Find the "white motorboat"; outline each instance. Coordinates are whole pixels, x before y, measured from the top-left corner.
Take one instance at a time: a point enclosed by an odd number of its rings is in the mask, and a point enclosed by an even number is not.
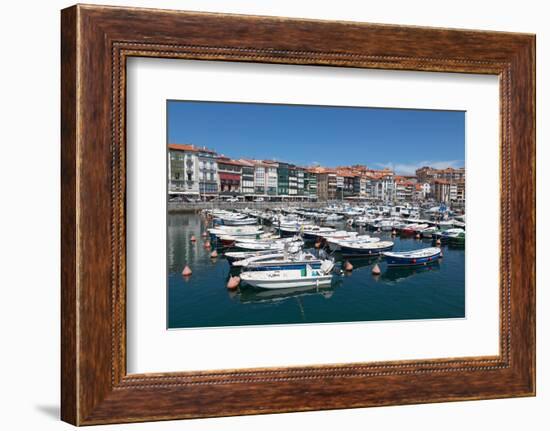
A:
[[[291,254],[282,252],[273,254],[249,258],[241,261],[234,262],[233,267],[242,267],[244,271],[257,271],[302,269],[309,265],[314,269],[320,269],[321,265],[323,261],[311,253],[307,252],[291,253]]]
[[[260,240],[256,241],[239,242],[238,240],[235,244],[235,247],[246,250],[284,250],[285,248],[288,250],[294,247],[298,247],[303,245],[303,241],[301,239],[294,237],[290,238],[285,238],[277,240],[267,241]]]
[[[332,276],[331,272],[335,263],[329,260],[324,260],[319,269],[315,269],[308,265],[300,269],[275,270],[271,271],[248,271],[241,273],[240,278],[243,283],[255,287],[265,289],[274,289],[297,288],[309,286],[314,286],[318,287],[331,285],[332,280]]]
[[[372,237],[368,235],[357,235],[344,238],[328,238],[326,241],[331,251],[339,251],[342,245],[345,245],[349,243],[365,242],[368,243],[379,242],[380,238],[376,237]]]
[[[393,247],[394,243],[390,241],[364,242],[360,241],[351,241],[340,245],[340,250],[343,255],[348,256],[375,256],[380,254],[383,252],[391,250]]]
[[[239,251],[225,252],[224,255],[230,264],[232,264],[237,261],[241,261],[247,259],[255,257],[260,257],[283,254],[283,252],[274,252],[270,250],[260,251]]]

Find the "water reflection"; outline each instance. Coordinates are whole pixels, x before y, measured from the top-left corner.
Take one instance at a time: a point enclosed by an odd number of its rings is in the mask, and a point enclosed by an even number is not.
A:
[[[258,289],[246,286],[230,294],[233,299],[238,301],[243,304],[273,302],[285,301],[290,299],[303,297],[307,296],[316,295],[326,299],[330,299],[334,292],[335,288],[334,286],[326,287],[319,287],[313,286],[279,289],[273,289],[269,290],[265,289]]]
[[[381,274],[380,279],[386,281],[396,283],[403,281],[409,278],[419,274],[430,272],[436,272],[440,270],[440,265],[438,261],[435,261],[425,266],[409,267],[387,267],[386,271]]]

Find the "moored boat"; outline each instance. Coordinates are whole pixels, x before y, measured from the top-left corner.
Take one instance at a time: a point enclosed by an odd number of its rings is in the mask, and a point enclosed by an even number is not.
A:
[[[340,243],[340,250],[343,256],[373,256],[381,254],[383,252],[391,250],[395,244],[391,241],[379,241],[375,242],[359,241],[349,241],[351,242]]]
[[[302,269],[308,265],[315,269],[320,269],[321,265],[323,261],[312,254],[308,252],[302,252],[293,254],[281,253],[252,258],[234,262],[233,267],[241,267],[245,271],[272,271],[279,270]]]
[[[246,271],[240,274],[241,280],[244,284],[263,289],[275,289],[296,288],[310,286],[314,286],[318,287],[331,285],[332,280],[332,276],[331,272],[334,264],[331,260],[324,260],[319,269],[315,269],[308,265],[304,268],[298,269],[276,270],[272,271]]]
[[[432,262],[436,262],[441,256],[441,249],[437,247],[430,247],[416,250],[400,252],[386,252],[382,253],[386,260],[388,266],[406,266],[425,265]]]

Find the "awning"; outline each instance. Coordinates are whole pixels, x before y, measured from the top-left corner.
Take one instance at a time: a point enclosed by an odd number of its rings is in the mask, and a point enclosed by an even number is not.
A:
[[[219,172],[219,176],[220,180],[230,180],[239,181],[241,176],[239,174],[235,174],[229,173]]]

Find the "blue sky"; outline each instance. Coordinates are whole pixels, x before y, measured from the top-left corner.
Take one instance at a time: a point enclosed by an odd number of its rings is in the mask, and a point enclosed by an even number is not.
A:
[[[192,144],[207,147],[232,158],[273,159],[308,166],[315,164],[332,167],[341,165],[364,164],[372,168],[392,167],[398,174],[412,174],[416,168],[427,165],[438,168],[449,167],[463,167],[465,156],[465,113],[461,111],[447,111],[337,107],[184,101],[168,101],[168,143]]]

